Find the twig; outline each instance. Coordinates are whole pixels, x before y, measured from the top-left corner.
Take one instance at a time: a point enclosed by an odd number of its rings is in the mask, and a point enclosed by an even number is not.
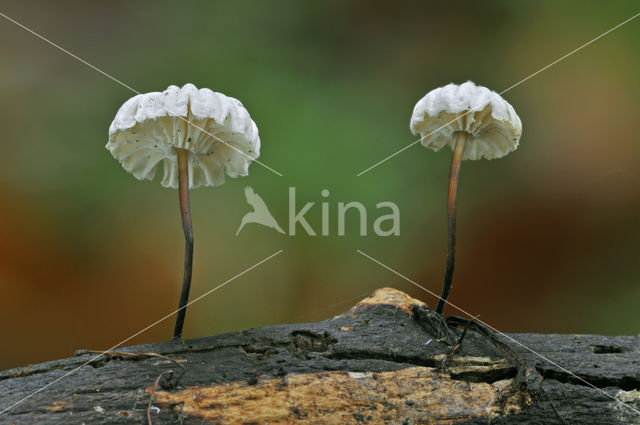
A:
[[[179,382],[186,372],[186,368],[175,359],[156,353],[150,352],[138,353],[134,353],[115,351],[109,351],[105,352],[94,350],[86,350],[87,353],[108,355],[115,356],[119,356],[136,358],[147,357],[154,357],[169,361],[180,367],[180,374],[175,378],[174,383],[168,383],[169,385],[174,386]]]
[[[464,326],[463,336],[468,328],[478,333],[483,336],[513,364],[516,370],[516,376],[513,384],[512,389],[503,394],[499,403],[502,405],[507,402],[508,398],[518,392],[518,390],[525,389],[527,392],[532,393],[539,391],[541,387],[542,379],[535,369],[530,367],[510,345],[500,339],[495,332],[472,318],[468,319],[456,316],[448,316],[445,320],[448,326],[455,327]]]
[[[115,351],[110,351],[104,352],[92,350],[87,350],[87,352],[94,354],[101,354],[105,355],[129,357],[135,358],[148,357],[154,357],[169,361],[180,367],[180,374],[172,381],[174,370],[169,370],[163,371],[156,379],[150,393],[150,396],[146,411],[148,425],[153,425],[151,417],[151,410],[157,387],[164,375],[169,375],[172,377],[165,381],[169,386],[175,386],[186,373],[186,368],[176,360],[172,358],[156,353],[151,352],[139,353],[134,353]]]
[[[446,371],[446,366],[448,362],[450,362],[454,355],[458,353],[462,346],[462,343],[465,337],[470,324],[470,322],[468,322],[464,327],[464,328],[461,334],[457,343],[452,349],[449,354],[446,355],[442,362],[442,369]]]
[[[153,425],[151,417],[151,411],[153,400],[154,399],[156,390],[160,380],[164,375],[169,374],[173,374],[173,370],[166,370],[168,371],[163,371],[156,379],[150,393],[150,396],[146,412],[147,414],[148,425]]]

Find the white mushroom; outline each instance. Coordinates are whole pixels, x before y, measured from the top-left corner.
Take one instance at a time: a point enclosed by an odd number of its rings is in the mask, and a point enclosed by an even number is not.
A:
[[[106,146],[113,156],[120,161],[124,169],[140,180],[152,180],[161,163],[164,173],[161,183],[164,187],[178,188],[183,228],[186,240],[183,284],[174,334],[174,338],[181,338],[190,286],[193,254],[193,238],[189,202],[189,189],[201,186],[218,186],[225,182],[225,174],[230,177],[247,176],[250,162],[259,156],[260,144],[257,127],[240,101],[205,88],[197,89],[193,84],[187,84],[180,88],[172,85],[164,91],[136,95],[121,106],[109,128],[109,141]]]
[[[468,81],[460,85],[450,84],[430,91],[416,104],[411,118],[410,127],[414,135],[420,134],[422,144],[436,151],[447,145],[454,150],[450,173],[447,209],[448,221],[448,241],[447,262],[442,292],[435,311],[442,314],[450,291],[455,263],[455,209],[458,180],[461,160],[492,159],[504,156],[517,148],[522,131],[521,121],[512,106],[496,93],[486,88]]]
[[[178,165],[177,154],[180,149],[188,151],[189,185],[191,189],[201,186],[217,186],[224,183],[226,173],[229,177],[247,176],[250,162],[259,156],[260,144],[257,127],[240,101],[205,88],[198,90],[193,84],[187,84],[182,87],[170,86],[166,91],[148,93],[135,96],[121,106],[109,128],[109,140],[106,147],[125,169],[140,180],[152,180],[159,165],[163,166],[164,174],[161,184],[166,187],[178,188]]]

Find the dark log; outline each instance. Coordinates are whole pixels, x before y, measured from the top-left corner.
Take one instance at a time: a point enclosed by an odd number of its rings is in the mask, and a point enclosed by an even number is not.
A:
[[[571,374],[500,336],[517,354],[517,359],[476,331],[469,329],[458,351],[446,361],[452,347],[438,339],[425,317],[430,313],[422,303],[392,289],[381,289],[342,315],[322,322],[272,326],[178,342],[155,343],[118,349],[128,353],[154,353],[172,358],[174,362],[156,356],[104,355],[94,361],[95,355],[82,350],[74,357],[0,372],[0,410],[7,408],[60,377],[72,373],[0,415],[0,424],[147,424],[147,406],[157,378],[165,371],[155,391],[151,418],[154,424],[263,424],[302,423],[333,424],[640,424],[640,336],[509,334],[513,338],[576,375]],[[523,381],[520,368],[518,359],[531,368]],[[180,378],[178,363],[184,367],[186,373]]]

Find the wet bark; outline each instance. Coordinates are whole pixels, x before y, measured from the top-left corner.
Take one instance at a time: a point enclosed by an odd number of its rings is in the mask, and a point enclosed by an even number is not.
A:
[[[118,349],[130,353],[153,353],[170,357],[173,361],[150,355],[95,355],[80,350],[75,357],[0,372],[0,411],[59,378],[63,378],[0,415],[0,424],[110,424],[147,423],[147,406],[157,378],[163,374],[155,391],[151,416],[153,424],[250,423],[439,424],[640,424],[640,336],[509,334],[516,340],[562,367],[555,366],[533,353],[501,337],[517,354],[519,359],[531,369],[523,380],[517,362],[485,337],[469,329],[459,351],[445,361],[452,348],[437,338],[432,326],[423,319],[426,306],[395,290],[382,289],[344,314],[322,322],[272,326],[184,341],[149,344]],[[180,364],[186,373],[180,378]]]

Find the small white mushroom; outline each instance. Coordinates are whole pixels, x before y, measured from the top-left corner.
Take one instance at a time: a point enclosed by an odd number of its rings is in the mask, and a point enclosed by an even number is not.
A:
[[[178,188],[178,153],[182,150],[188,152],[189,187],[194,188],[201,186],[219,186],[225,182],[225,173],[230,177],[247,176],[250,162],[259,156],[260,144],[257,127],[240,101],[205,88],[199,90],[192,84],[187,84],[182,87],[170,86],[166,91],[148,93],[135,96],[121,106],[109,128],[109,140],[106,147],[128,172],[140,180],[152,180],[161,163],[164,173],[161,183],[164,187]]]
[[[193,238],[189,202],[189,189],[201,186],[217,186],[224,183],[226,175],[230,177],[247,176],[250,162],[259,156],[260,142],[257,127],[240,101],[205,88],[197,89],[193,84],[187,84],[182,87],[170,86],[164,91],[136,95],[121,106],[109,128],[109,140],[106,147],[128,172],[140,180],[152,180],[161,164],[163,169],[162,186],[178,188],[183,227],[186,241],[183,285],[173,338],[181,338],[191,279],[193,248]]]
[[[450,84],[430,91],[416,104],[410,122],[410,129],[414,135],[420,134],[423,145],[436,151],[447,145],[453,149],[453,158],[450,172],[447,208],[448,224],[448,239],[447,262],[442,292],[435,311],[442,315],[450,291],[455,263],[455,214],[456,196],[461,160],[492,159],[504,156],[517,148],[522,131],[521,121],[512,106],[496,93],[486,88],[468,81],[460,85]]]

